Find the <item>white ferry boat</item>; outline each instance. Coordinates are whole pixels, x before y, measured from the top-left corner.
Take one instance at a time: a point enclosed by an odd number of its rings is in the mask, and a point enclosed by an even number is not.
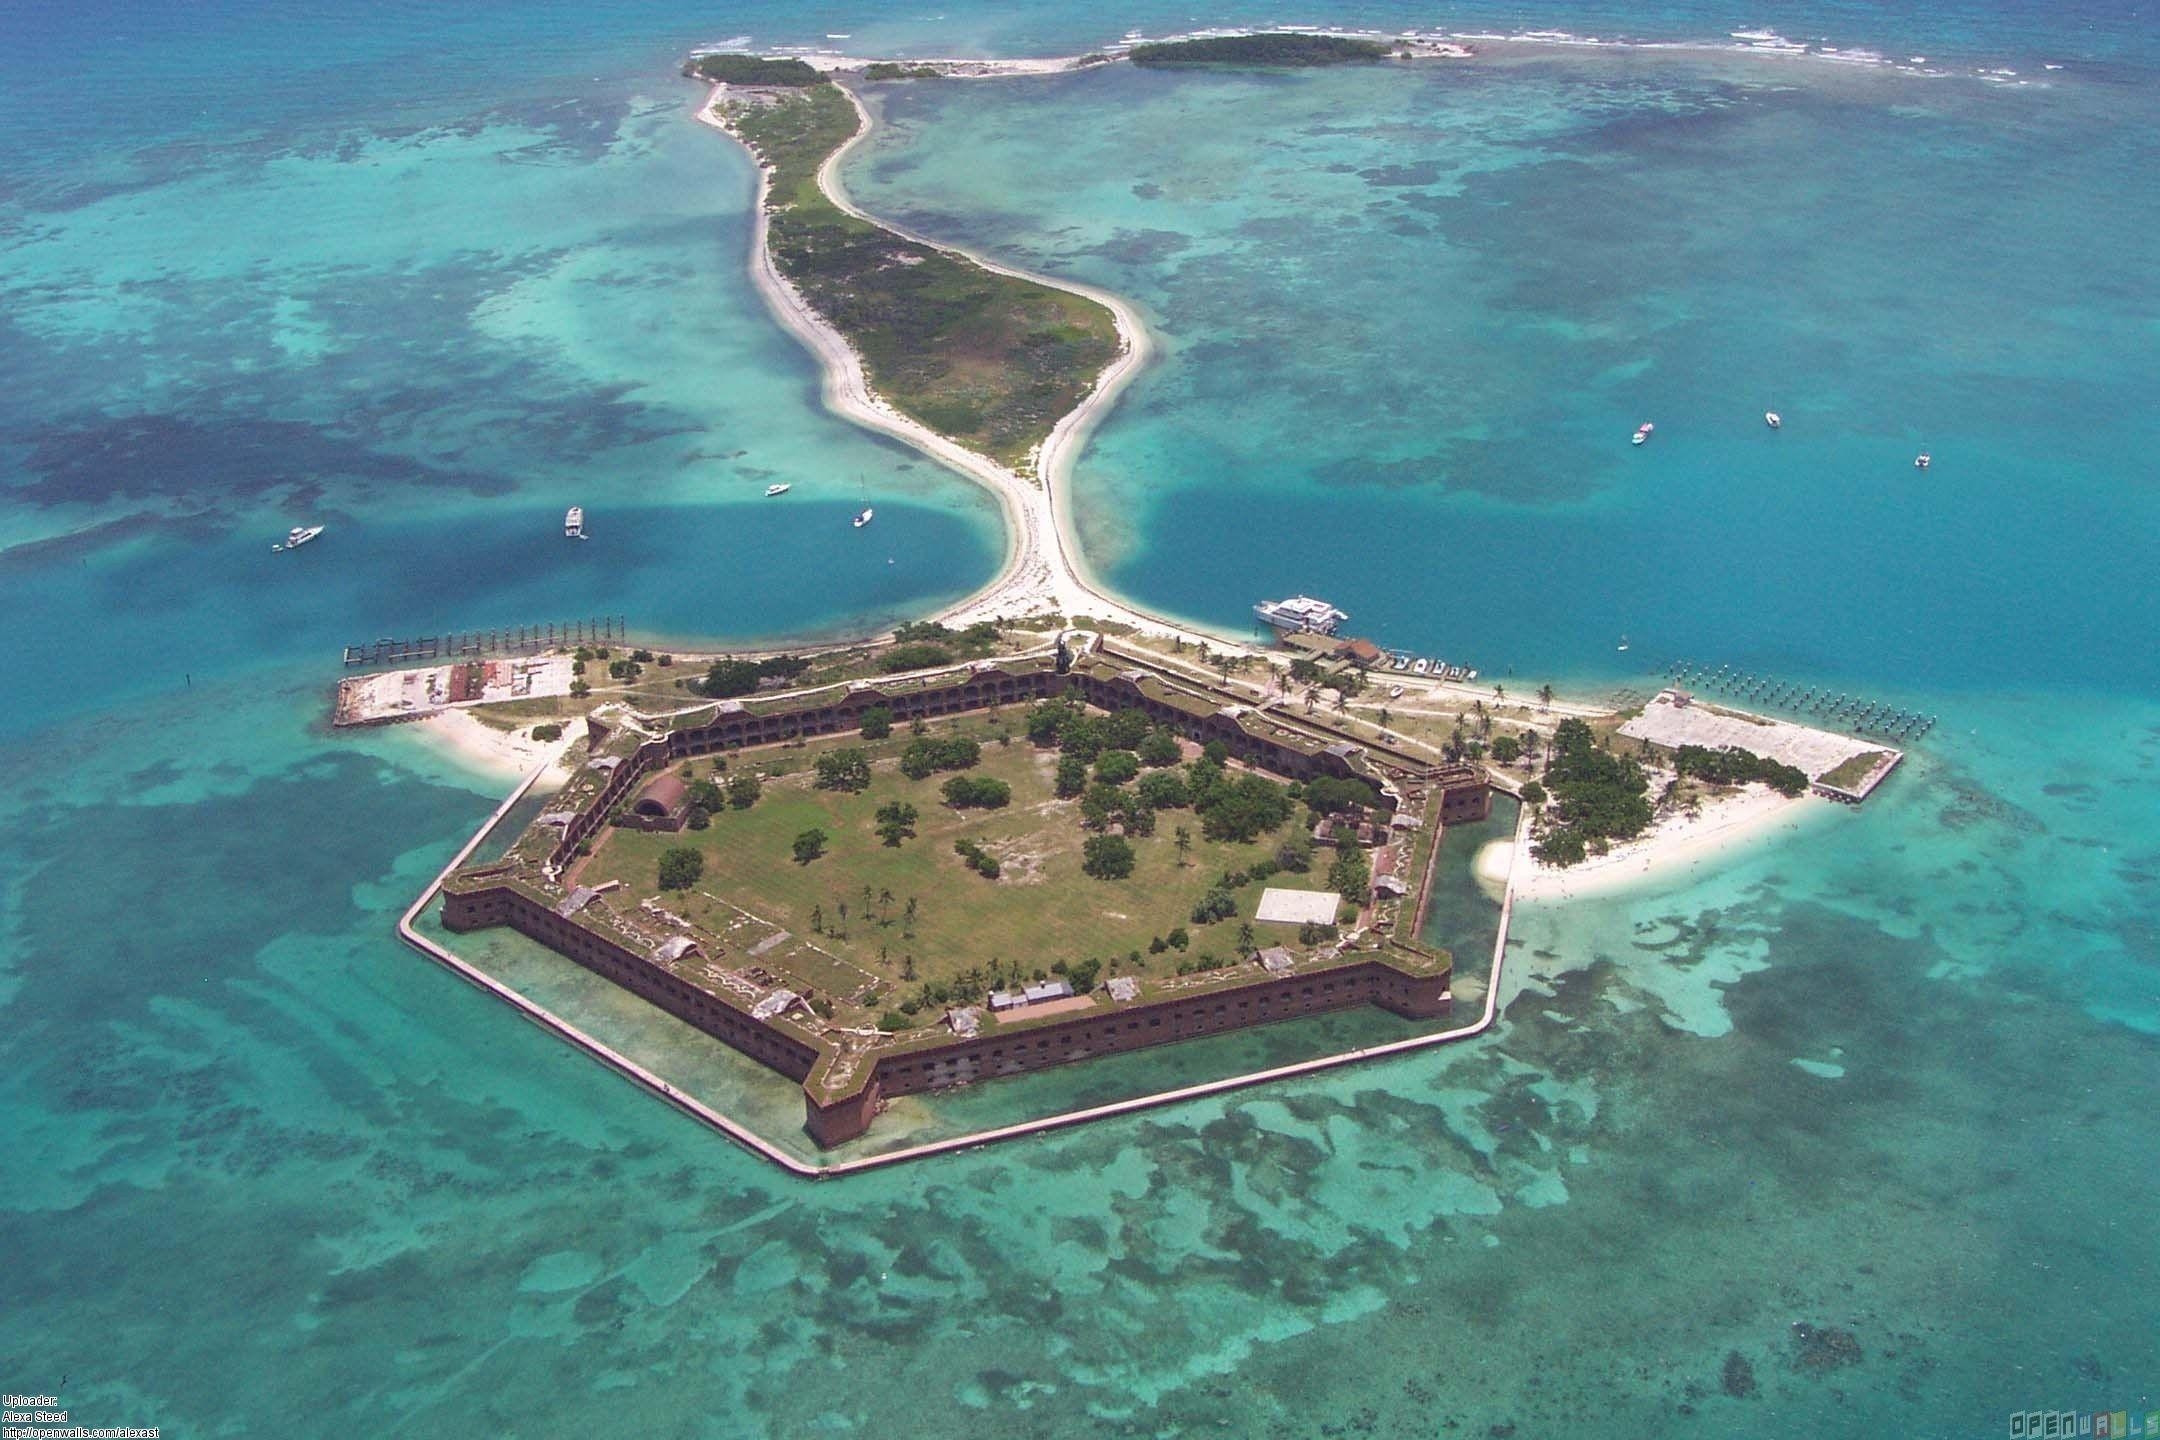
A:
[[[297,548],[319,537],[326,528],[321,525],[305,527],[293,527],[283,542],[273,544],[272,549],[273,553],[279,553]]]
[[[1254,606],[1255,617],[1281,634],[1304,632],[1333,635],[1341,624],[1349,618],[1347,613],[1320,599],[1300,595],[1281,600],[1264,601]]]
[[[581,506],[571,506],[566,512],[564,523],[564,533],[566,538],[582,540],[586,538],[583,530],[584,514]]]
[[[859,529],[868,525],[874,517],[874,508],[866,508],[854,517],[852,523],[853,527]]]
[[[767,487],[764,493],[766,498],[772,498],[786,493],[791,489],[791,485],[787,483],[777,483]]]

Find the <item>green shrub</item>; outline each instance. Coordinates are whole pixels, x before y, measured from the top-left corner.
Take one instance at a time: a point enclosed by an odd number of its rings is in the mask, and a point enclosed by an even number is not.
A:
[[[663,890],[684,890],[695,884],[702,874],[703,858],[699,850],[687,846],[676,846],[663,851],[658,862],[658,885]]]

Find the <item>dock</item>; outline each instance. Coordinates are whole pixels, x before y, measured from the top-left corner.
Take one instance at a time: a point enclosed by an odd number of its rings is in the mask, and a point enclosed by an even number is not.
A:
[[[610,616],[497,629],[454,632],[404,639],[386,638],[344,647],[343,665],[348,668],[368,666],[400,666],[438,659],[503,654],[536,654],[563,646],[626,643],[627,632],[622,616]]]

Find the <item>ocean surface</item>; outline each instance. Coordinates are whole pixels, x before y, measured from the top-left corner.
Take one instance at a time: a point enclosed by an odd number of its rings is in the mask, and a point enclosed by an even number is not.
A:
[[[2160,599],[2160,402],[2160,30],[2132,3],[1372,5],[1290,14],[1255,5],[661,6],[0,5],[0,593],[15,635],[0,749],[0,1389],[57,1395],[77,1422],[199,1434],[1504,1436],[1999,1435],[2013,1409],[2160,1409]],[[653,638],[725,642],[867,631],[969,592],[997,568],[996,510],[966,483],[821,411],[815,365],[765,314],[745,274],[752,175],[673,68],[699,42],[925,55],[1055,55],[1198,26],[1312,21],[1640,43],[1488,43],[1476,63],[1293,76],[1104,74],[878,90],[885,127],[847,174],[860,201],[932,234],[1131,297],[1162,350],[1078,460],[1070,494],[1091,567],[1135,603],[1239,632],[1261,594],[1316,589],[1385,641],[1590,697],[1651,687],[1680,658],[1822,683],[1941,717],[1882,793],[1720,868],[1608,899],[1518,910],[1497,1029],[1478,1043],[824,1186],[794,1182],[717,1140],[402,948],[393,918],[495,803],[496,787],[395,732],[333,737],[324,715],[341,645],[386,636],[619,615]],[[1146,1084],[1192,1060],[1159,1054],[888,1117],[923,1134]],[[1833,55],[1737,54],[1731,32],[1762,30]],[[1239,1064],[1300,1040],[1271,1034],[1203,1059]],[[268,545],[302,520],[331,527],[299,556]],[[593,542],[559,540],[567,504],[586,506]],[[504,952],[539,987],[577,981]]]

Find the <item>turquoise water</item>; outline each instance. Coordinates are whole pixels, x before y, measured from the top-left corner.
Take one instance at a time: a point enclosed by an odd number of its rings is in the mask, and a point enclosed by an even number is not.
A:
[[[0,1104],[10,1163],[0,1206],[0,1387],[58,1393],[82,1422],[229,1433],[1039,1434],[1997,1435],[2010,1408],[2152,1408],[2160,1379],[2155,1042],[2160,1033],[2160,694],[2152,656],[2155,86],[2151,18],[2126,5],[1465,7],[1447,25],[1697,39],[1752,25],[1953,63],[1948,79],[1676,51],[1531,50],[1416,76],[1099,77],[902,91],[848,180],[864,200],[941,235],[1132,295],[1165,344],[1073,477],[1091,562],[1141,603],[1235,625],[1255,591],[1319,585],[1385,637],[1596,694],[1678,655],[1833,681],[1943,716],[1930,741],[1863,812],[1830,811],[1732,867],[1605,902],[1519,909],[1499,1028],[1480,1043],[823,1187],[785,1181],[396,945],[390,922],[496,797],[400,733],[333,738],[321,726],[338,645],[376,635],[620,613],[655,635],[729,639],[860,628],[967,591],[996,566],[995,515],[971,489],[821,414],[813,366],[762,312],[742,268],[751,175],[669,74],[684,45],[733,37],[921,53],[1053,53],[1267,11],[947,7],[933,17],[844,7],[281,7],[228,4],[14,8],[0,73],[0,206],[0,583],[18,636],[0,778]],[[321,544],[273,566],[267,541],[308,516],[331,522]],[[867,494],[881,511],[872,551],[836,522]],[[1850,1330],[1858,1353],[1804,1344],[1794,1322]],[[552,533],[573,500],[594,517],[589,546]],[[996,1115],[1020,1100],[985,1085],[962,1102]],[[1378,4],[1345,22],[1433,23]],[[1072,1095],[1134,1078],[1072,1072]]]

